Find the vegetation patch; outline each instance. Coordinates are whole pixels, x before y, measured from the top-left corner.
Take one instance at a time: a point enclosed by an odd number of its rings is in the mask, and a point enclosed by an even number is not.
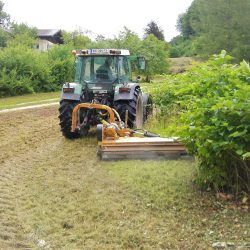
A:
[[[169,69],[172,74],[175,74],[184,72],[188,69],[192,67],[195,63],[197,59],[190,57],[180,57],[176,58],[171,58],[169,59],[170,63],[170,67]]]
[[[196,155],[199,173],[198,183],[205,187],[211,187],[217,190],[232,191],[237,194],[243,191],[250,193],[250,167],[249,163],[250,151],[250,122],[250,107],[249,84],[250,74],[249,65],[244,61],[239,65],[232,65],[227,62],[232,58],[224,51],[219,55],[214,57],[206,63],[198,65],[185,73],[172,77],[167,75],[164,83],[159,86],[151,86],[151,91],[158,106],[161,110],[162,117],[170,116],[174,117],[173,122],[168,127],[168,131],[172,130],[172,134],[179,135],[186,144],[190,152]]]

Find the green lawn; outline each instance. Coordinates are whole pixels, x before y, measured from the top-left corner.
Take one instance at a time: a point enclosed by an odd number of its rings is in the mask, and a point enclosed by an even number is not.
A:
[[[38,93],[25,95],[12,97],[0,98],[0,110],[3,109],[7,109],[19,107],[34,105],[53,102],[59,101],[60,96],[60,92],[58,91],[56,92],[42,93]]]

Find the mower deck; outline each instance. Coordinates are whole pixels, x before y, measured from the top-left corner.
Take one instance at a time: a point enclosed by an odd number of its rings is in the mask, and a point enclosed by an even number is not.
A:
[[[179,142],[174,138],[165,138],[155,137],[151,138],[139,137],[121,137],[116,140],[108,140],[106,139],[99,143],[99,147],[98,152],[102,160],[123,159],[170,159],[179,157],[186,154],[186,150],[184,145],[180,142]]]

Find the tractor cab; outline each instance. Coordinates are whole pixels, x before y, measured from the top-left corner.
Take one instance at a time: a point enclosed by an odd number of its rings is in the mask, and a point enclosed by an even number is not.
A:
[[[114,85],[120,84],[124,84],[132,82],[132,76],[131,63],[136,61],[136,65],[138,65],[141,70],[145,70],[145,57],[131,56],[129,50],[123,49],[89,49],[87,50],[73,50],[72,53],[76,56],[75,65],[75,77],[74,82],[81,84],[85,88],[90,90],[101,84],[102,85],[109,86],[110,89]]]
[[[108,89],[112,90],[114,85],[118,84],[122,84],[132,82],[132,75],[129,55],[130,55],[128,50],[101,49],[88,49],[90,50],[72,51],[76,54],[75,69],[75,78],[74,82],[78,83],[90,90],[95,89],[98,87],[103,86],[101,87],[107,86]]]

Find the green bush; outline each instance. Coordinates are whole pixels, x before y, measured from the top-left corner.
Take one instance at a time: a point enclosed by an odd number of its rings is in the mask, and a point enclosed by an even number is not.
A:
[[[48,66],[48,62],[45,57],[40,55],[39,52],[35,51],[32,49],[21,46],[13,47],[6,48],[0,51],[0,58],[1,90],[1,96],[16,95],[27,93],[34,91],[36,92],[49,90],[47,86],[50,82],[50,70]]]
[[[72,48],[69,46],[65,45],[62,45],[58,46],[54,46],[50,49],[48,53],[48,57],[50,64],[51,70],[52,82],[55,86],[59,86],[59,84],[62,84],[73,80],[74,72],[74,66],[73,68],[74,62],[74,58],[71,53]]]
[[[215,56],[206,63],[201,64],[188,71],[183,74],[167,78],[168,82],[164,84],[154,92],[155,102],[163,109],[177,107],[180,115],[181,126],[175,127],[181,137],[186,144],[190,152],[194,154],[197,158],[199,172],[198,183],[206,187],[210,187],[221,190],[233,191],[237,193],[244,190],[250,193],[250,72],[249,65],[244,61],[239,65],[232,65],[227,62],[232,58],[223,51],[220,56]]]
[[[71,49],[66,46],[54,46],[48,53],[44,53],[25,46],[20,45],[18,46],[11,46],[0,50],[0,96],[8,96],[19,95],[34,92],[47,92],[56,90],[60,88],[59,84],[73,80],[73,57],[70,53]]]
[[[20,95],[24,93],[32,93],[35,91],[34,90],[31,85],[30,79],[28,78],[23,77],[22,79],[17,80],[17,73],[16,69],[9,70],[7,74],[5,67],[1,72],[0,70],[0,97],[6,96],[6,92],[8,96]]]

